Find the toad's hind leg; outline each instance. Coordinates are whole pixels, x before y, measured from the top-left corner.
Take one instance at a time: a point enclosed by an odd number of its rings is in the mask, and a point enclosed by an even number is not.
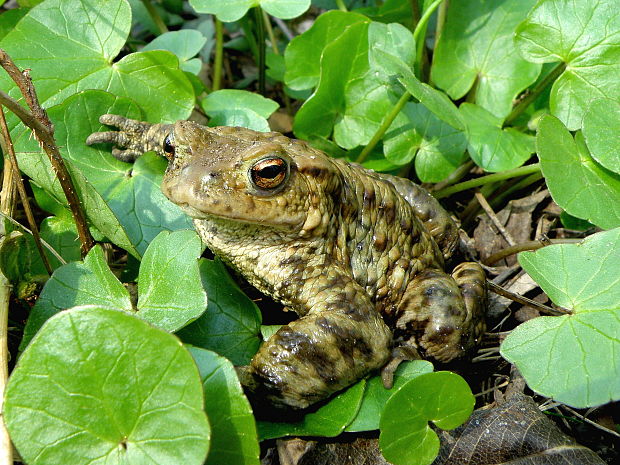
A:
[[[394,322],[395,330],[394,335],[396,347],[393,354],[394,361],[387,365],[387,374],[384,370],[384,381],[388,385],[391,375],[400,361],[413,358],[416,350],[427,356],[442,362],[447,362],[463,355],[477,344],[485,328],[484,316],[486,296],[485,273],[478,263],[469,262],[458,265],[451,276],[439,270],[428,269],[420,273],[409,283],[397,312]]]
[[[241,379],[248,393],[257,399],[267,399],[275,406],[286,406],[296,408],[305,408],[350,385],[373,370],[381,368],[389,359],[392,342],[391,332],[374,306],[363,288],[344,273],[339,273],[336,268],[332,268],[329,275],[322,275],[306,282],[306,291],[301,294],[310,296],[303,306],[309,310],[305,316],[282,327],[262,345],[249,366],[239,371]]]

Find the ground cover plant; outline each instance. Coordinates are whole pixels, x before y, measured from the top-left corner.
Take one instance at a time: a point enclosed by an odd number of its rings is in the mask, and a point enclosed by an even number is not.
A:
[[[5,425],[24,463],[255,464],[273,452],[274,439],[289,436],[323,438],[379,438],[369,446],[381,451],[376,463],[417,464],[440,463],[483,463],[445,457],[452,433],[463,439],[469,427],[484,445],[484,412],[453,433],[470,415],[523,377],[527,395],[583,424],[607,425],[601,440],[588,430],[580,438],[612,461],[617,458],[618,416],[613,409],[620,396],[620,14],[615,0],[384,0],[258,0],[236,1],[206,0],[25,0],[6,4],[0,17],[0,101],[6,115],[2,197],[3,233],[0,256],[6,305],[1,320],[9,323],[10,373],[3,405]],[[285,320],[278,308],[231,275],[219,260],[206,253],[188,218],[158,190],[167,161],[149,152],[132,164],[113,159],[109,147],[84,145],[91,132],[108,130],[97,119],[106,112],[155,123],[190,118],[205,124],[238,126],[289,133],[334,156],[423,183],[458,219],[473,239],[460,253],[473,254],[485,264],[491,288],[516,301],[491,300],[487,338],[475,359],[443,367],[423,360],[401,365],[391,390],[384,389],[379,376],[364,379],[304,416],[283,422],[278,416],[256,420],[233,367],[247,364],[259,346]],[[529,453],[571,453],[584,463],[603,463],[592,452],[557,433],[557,441],[521,447]],[[17,183],[14,162],[27,182],[22,192],[35,210],[15,206]],[[476,456],[476,445],[462,440],[458,457]],[[549,420],[530,414],[522,426]],[[68,176],[64,176],[56,155],[62,155]],[[44,245],[11,217],[42,237]],[[485,446],[489,464],[498,459]]]

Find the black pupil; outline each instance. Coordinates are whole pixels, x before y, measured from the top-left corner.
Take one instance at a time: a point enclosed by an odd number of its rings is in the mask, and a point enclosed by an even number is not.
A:
[[[272,179],[276,178],[280,174],[284,171],[284,166],[279,164],[273,164],[260,169],[259,175],[261,178]]]
[[[167,153],[173,154],[174,152],[174,147],[171,142],[170,136],[166,136],[165,140],[164,141],[164,152]]]

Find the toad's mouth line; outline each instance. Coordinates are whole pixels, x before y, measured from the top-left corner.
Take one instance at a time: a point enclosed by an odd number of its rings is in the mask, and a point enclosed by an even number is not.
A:
[[[267,218],[262,217],[257,219],[247,217],[236,214],[233,209],[230,213],[225,213],[205,212],[194,207],[187,202],[172,202],[177,205],[190,217],[195,220],[214,220],[218,222],[221,222],[217,220],[226,220],[234,222],[265,227],[270,227],[276,229],[284,229],[289,230],[294,228],[296,229],[302,227],[297,223],[293,224],[282,220],[276,221],[271,221]]]

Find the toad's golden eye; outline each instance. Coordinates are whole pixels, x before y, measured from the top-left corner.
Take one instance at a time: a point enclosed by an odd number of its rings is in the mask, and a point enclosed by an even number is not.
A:
[[[175,154],[174,139],[172,135],[173,134],[169,134],[165,137],[164,141],[163,148],[165,156],[168,160],[172,160],[173,159]]]
[[[252,182],[257,188],[269,190],[276,188],[284,182],[288,173],[288,164],[284,159],[277,157],[270,157],[257,162],[250,168],[250,174]]]

